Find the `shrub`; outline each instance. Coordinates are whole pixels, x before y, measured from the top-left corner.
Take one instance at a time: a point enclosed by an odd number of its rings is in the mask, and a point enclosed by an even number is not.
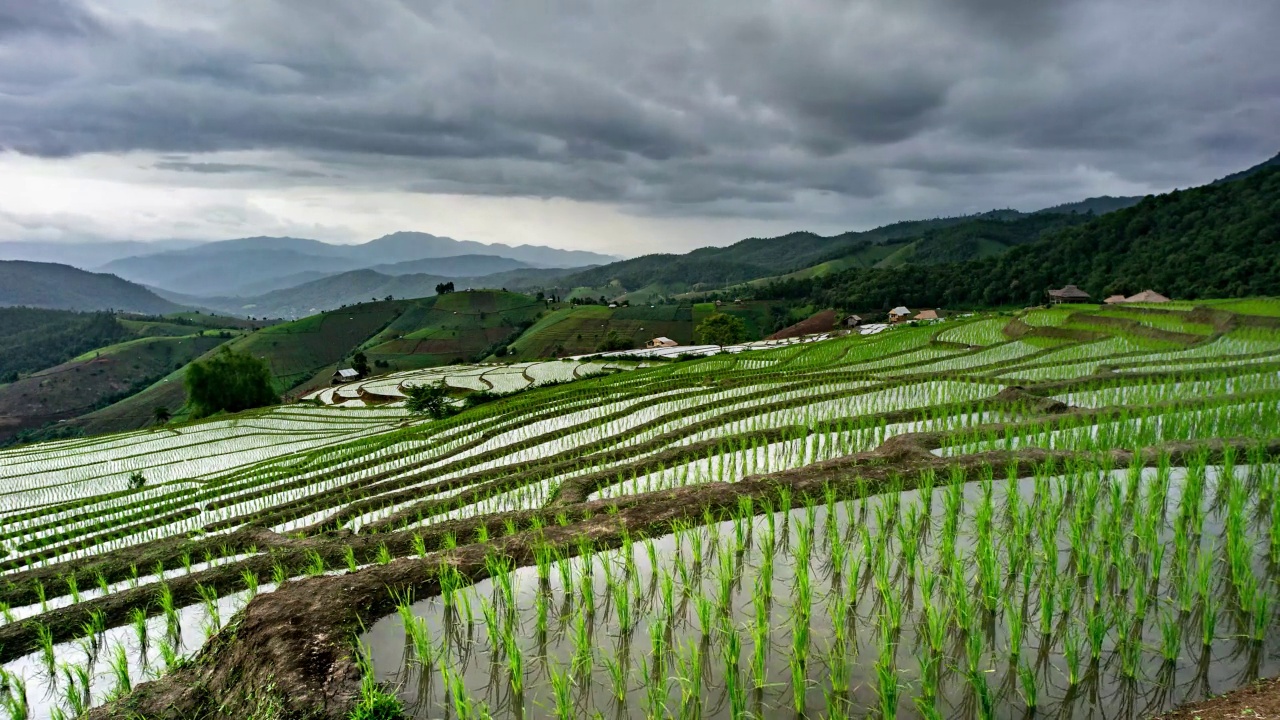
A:
[[[224,346],[222,350],[206,361],[198,361],[191,364],[186,373],[184,381],[193,418],[201,418],[220,411],[235,412],[274,404],[277,398],[273,388],[271,371],[265,362],[249,354],[233,351]]]
[[[609,330],[605,337],[597,347],[597,351],[604,352],[616,351],[632,349],[636,346],[633,338],[627,337],[615,330]]]
[[[730,345],[743,341],[746,336],[745,326],[741,318],[723,313],[713,313],[706,318],[697,326],[696,331],[704,343],[723,346]]]
[[[406,409],[415,414],[425,414],[437,419],[443,418],[453,414],[454,408],[449,402],[448,392],[443,383],[411,386],[405,389],[406,397]]]

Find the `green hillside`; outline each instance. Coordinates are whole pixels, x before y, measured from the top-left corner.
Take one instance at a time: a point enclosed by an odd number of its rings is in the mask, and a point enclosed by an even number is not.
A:
[[[71,359],[87,351],[126,340],[135,335],[110,313],[81,313],[56,310],[25,308],[0,308],[0,383],[12,382],[23,374],[41,370]]]
[[[272,326],[236,341],[231,348],[249,353],[266,361],[274,376],[277,390],[282,393],[310,379],[319,372],[349,356],[367,340],[385,328],[409,308],[414,301],[393,301],[365,303],[314,315],[295,321]]]
[[[692,312],[689,306],[668,305],[623,307],[611,308],[600,305],[579,305],[557,309],[542,318],[510,346],[511,356],[518,360],[523,360],[594,353],[611,330],[631,340],[638,346],[653,337],[666,336],[685,344],[692,340]]]
[[[493,352],[534,323],[547,309],[546,304],[529,295],[497,290],[473,290],[449,293],[413,301],[403,314],[362,346],[371,363],[384,362],[393,370],[427,367],[477,359]]]
[[[91,351],[77,358],[23,377],[0,388],[0,442],[11,440],[23,432],[38,429],[50,423],[75,417],[117,400],[130,396],[227,341],[216,332],[201,335],[145,337]],[[145,408],[149,416],[162,403]]]
[[[685,255],[660,254],[644,256],[568,275],[560,283],[573,291],[569,297],[604,297],[642,302],[663,297],[766,283],[775,279],[803,279],[854,268],[945,263],[994,256],[1016,246],[1038,240],[1046,232],[1087,222],[1088,216],[1041,213],[1029,215],[1013,211],[994,211],[977,216],[899,223],[874,230],[824,237],[809,233],[794,233],[777,238],[750,239],[722,248],[701,248]]]
[[[85,311],[109,310],[130,312],[159,313],[178,312],[185,308],[160,297],[143,286],[124,280],[114,275],[88,272],[67,265],[20,261],[0,261],[0,306],[20,306]]]
[[[888,308],[899,304],[928,307],[970,307],[1044,303],[1046,288],[1075,283],[1098,300],[1115,293],[1131,294],[1150,288],[1176,299],[1222,298],[1280,294],[1280,168],[1268,168],[1240,180],[1148,197],[1136,206],[1112,212],[1084,224],[1047,233],[1040,241],[1017,247],[997,257],[953,263],[848,271],[810,279],[777,281],[757,290],[757,297],[807,302],[853,310]]]

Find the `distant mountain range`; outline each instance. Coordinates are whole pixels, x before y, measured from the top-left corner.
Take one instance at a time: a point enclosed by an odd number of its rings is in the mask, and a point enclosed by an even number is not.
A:
[[[528,245],[513,246],[463,241],[423,233],[399,232],[358,245],[335,245],[307,239],[286,237],[257,237],[206,243],[193,247],[116,259],[99,269],[142,284],[195,297],[245,297],[280,290],[327,276],[359,269],[372,269],[387,275],[427,273],[441,277],[476,277],[525,267],[580,267],[612,262],[618,258],[594,253]]]
[[[472,278],[525,268],[581,268],[618,261],[616,256],[531,245],[486,244],[414,232],[397,232],[362,244],[339,245],[303,238],[281,237],[255,237],[209,242],[188,241],[0,242],[0,260],[18,260],[69,265],[84,270],[109,273],[130,281],[190,297],[252,297],[359,269],[372,269],[385,275],[428,274],[451,278]]]
[[[398,232],[359,245],[335,245],[303,238],[258,237],[203,243],[0,243],[0,257],[49,258],[77,255],[76,265],[0,262],[0,304],[81,310],[113,309],[146,312],[172,312],[183,306],[207,308],[240,316],[292,318],[389,295],[399,298],[430,296],[439,282],[454,282],[456,287],[558,290],[636,299],[780,280],[796,280],[852,270],[953,263],[998,256],[1099,216],[1134,207],[1145,198],[1103,196],[1026,213],[1014,210],[997,210],[972,216],[900,222],[867,231],[849,232],[827,237],[803,231],[772,238],[749,238],[725,247],[705,247],[683,254],[654,254],[623,260],[595,253],[526,245],[484,244],[413,232]],[[1280,155],[1214,183],[1230,183],[1280,165]],[[83,271],[85,265],[110,257],[98,274]]]
[[[398,299],[419,298],[435,295],[436,284],[452,282],[457,290],[476,288],[494,289],[539,287],[549,285],[574,270],[516,267],[510,270],[473,277],[422,273],[390,274],[372,269],[364,269],[323,276],[301,282],[297,285],[245,297],[198,297],[173,293],[158,288],[157,293],[174,302],[207,309],[228,315],[295,319],[349,305],[390,297]],[[466,262],[445,264],[445,268],[478,269],[482,267]],[[416,263],[399,263],[380,267],[402,270]]]
[[[113,275],[87,272],[67,265],[21,261],[0,261],[0,306],[20,306],[81,311],[110,310],[154,314],[177,312],[183,310],[182,306],[160,297],[146,288]]]

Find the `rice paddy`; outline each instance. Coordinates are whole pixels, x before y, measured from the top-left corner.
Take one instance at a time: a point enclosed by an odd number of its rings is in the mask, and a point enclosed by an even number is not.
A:
[[[206,666],[183,658],[217,655],[254,634],[222,631],[281,598],[344,579],[378,598],[346,610],[334,662],[353,662],[351,703],[400,702],[409,717],[877,717],[1010,716],[1027,712],[1142,717],[1276,673],[1280,495],[1280,324],[1264,313],[1186,310],[1145,322],[1144,310],[1040,309],[1016,318],[980,316],[681,360],[600,358],[412,371],[325,389],[306,402],[173,427],[0,451],[0,718],[64,718],[128,695],[143,681],[183,682]],[[398,403],[406,384],[443,382],[458,390],[506,395],[441,421],[410,415]],[[1082,313],[1104,319],[1074,331]]]

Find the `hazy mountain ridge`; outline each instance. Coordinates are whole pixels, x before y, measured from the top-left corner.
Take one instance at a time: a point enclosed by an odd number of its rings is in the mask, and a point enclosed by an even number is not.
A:
[[[369,268],[391,275],[427,273],[443,277],[479,276],[526,267],[579,267],[611,262],[618,258],[589,252],[528,245],[485,244],[413,232],[398,232],[357,245],[336,245],[303,238],[281,237],[257,237],[211,242],[193,247],[116,259],[99,268],[129,280],[191,296],[217,298],[254,295],[293,287],[299,278],[315,278]],[[430,261],[439,260],[438,268]]]
[[[181,311],[183,307],[159,296],[146,288],[111,274],[91,273],[68,265],[22,261],[0,261],[0,306],[19,306],[82,311],[111,310],[152,314],[160,314]]]

